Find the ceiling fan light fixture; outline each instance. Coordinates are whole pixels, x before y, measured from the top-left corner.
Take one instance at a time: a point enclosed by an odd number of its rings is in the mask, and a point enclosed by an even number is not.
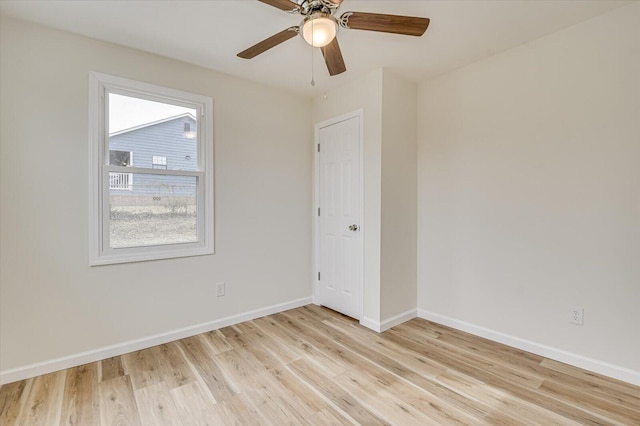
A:
[[[321,12],[317,12],[305,18],[300,26],[301,30],[300,32],[304,40],[313,47],[324,47],[333,41],[336,36],[338,28],[338,24],[333,16]]]

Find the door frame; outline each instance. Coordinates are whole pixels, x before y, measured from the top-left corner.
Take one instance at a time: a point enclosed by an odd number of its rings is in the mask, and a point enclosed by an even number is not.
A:
[[[312,300],[314,304],[319,305],[319,282],[318,278],[320,255],[319,246],[320,242],[319,233],[319,222],[318,209],[320,205],[319,153],[318,149],[319,141],[319,132],[321,128],[333,125],[354,118],[359,118],[359,173],[360,177],[359,198],[360,209],[359,216],[359,226],[361,238],[361,256],[359,292],[359,316],[358,321],[362,321],[364,312],[364,258],[365,240],[364,205],[364,113],[363,109],[359,109],[314,124],[314,179],[313,186],[314,200],[312,213],[314,220],[312,220],[312,237],[313,241],[312,248],[312,263],[313,267],[312,286]]]

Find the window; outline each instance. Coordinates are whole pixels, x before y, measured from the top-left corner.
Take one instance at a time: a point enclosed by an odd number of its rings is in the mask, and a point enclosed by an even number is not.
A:
[[[208,254],[213,254],[213,169],[212,102],[211,98],[167,88],[92,72],[90,78],[90,224],[90,265],[98,265]],[[157,155],[158,151],[167,155]]]
[[[167,157],[165,156],[158,156],[154,155],[153,157],[152,155],[152,168],[159,169],[167,169]]]
[[[131,173],[110,172],[109,176],[110,186],[110,190],[126,190],[131,191],[133,188],[133,177]],[[125,166],[123,167],[131,166],[131,159],[134,154],[130,151],[125,151],[109,150],[109,165]]]

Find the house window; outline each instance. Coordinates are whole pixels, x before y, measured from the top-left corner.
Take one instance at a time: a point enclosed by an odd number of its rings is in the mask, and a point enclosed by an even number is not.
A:
[[[98,73],[90,73],[90,193],[91,203],[90,264],[97,265],[130,262],[209,254],[213,254],[213,165],[212,98]],[[171,163],[167,163],[167,156],[154,155],[153,150],[172,152]],[[186,123],[191,137],[185,138]]]
[[[133,173],[111,172],[109,174],[109,186],[110,190],[124,190],[131,191],[133,188]],[[133,154],[131,151],[125,151],[109,150],[109,164],[113,166],[113,165],[126,167],[131,166],[131,161]]]
[[[167,169],[167,157],[165,156],[161,156],[153,155],[152,158],[152,168],[159,169]]]
[[[184,125],[184,136],[187,138],[195,138],[196,136],[196,132],[192,131],[191,128],[191,123],[187,122],[185,122]]]

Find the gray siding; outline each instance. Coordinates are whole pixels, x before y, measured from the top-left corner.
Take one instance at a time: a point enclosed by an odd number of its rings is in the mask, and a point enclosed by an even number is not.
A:
[[[132,166],[142,168],[153,168],[152,162],[153,156],[159,156],[166,157],[167,170],[197,170],[197,138],[190,138],[185,135],[185,123],[188,123],[192,132],[197,132],[196,121],[189,116],[175,118],[175,119],[112,136],[108,139],[110,150],[125,151],[132,152]],[[195,179],[191,177],[176,177],[156,175],[136,174],[133,178],[133,190],[112,190],[112,194],[116,195],[149,196],[195,196]]]

